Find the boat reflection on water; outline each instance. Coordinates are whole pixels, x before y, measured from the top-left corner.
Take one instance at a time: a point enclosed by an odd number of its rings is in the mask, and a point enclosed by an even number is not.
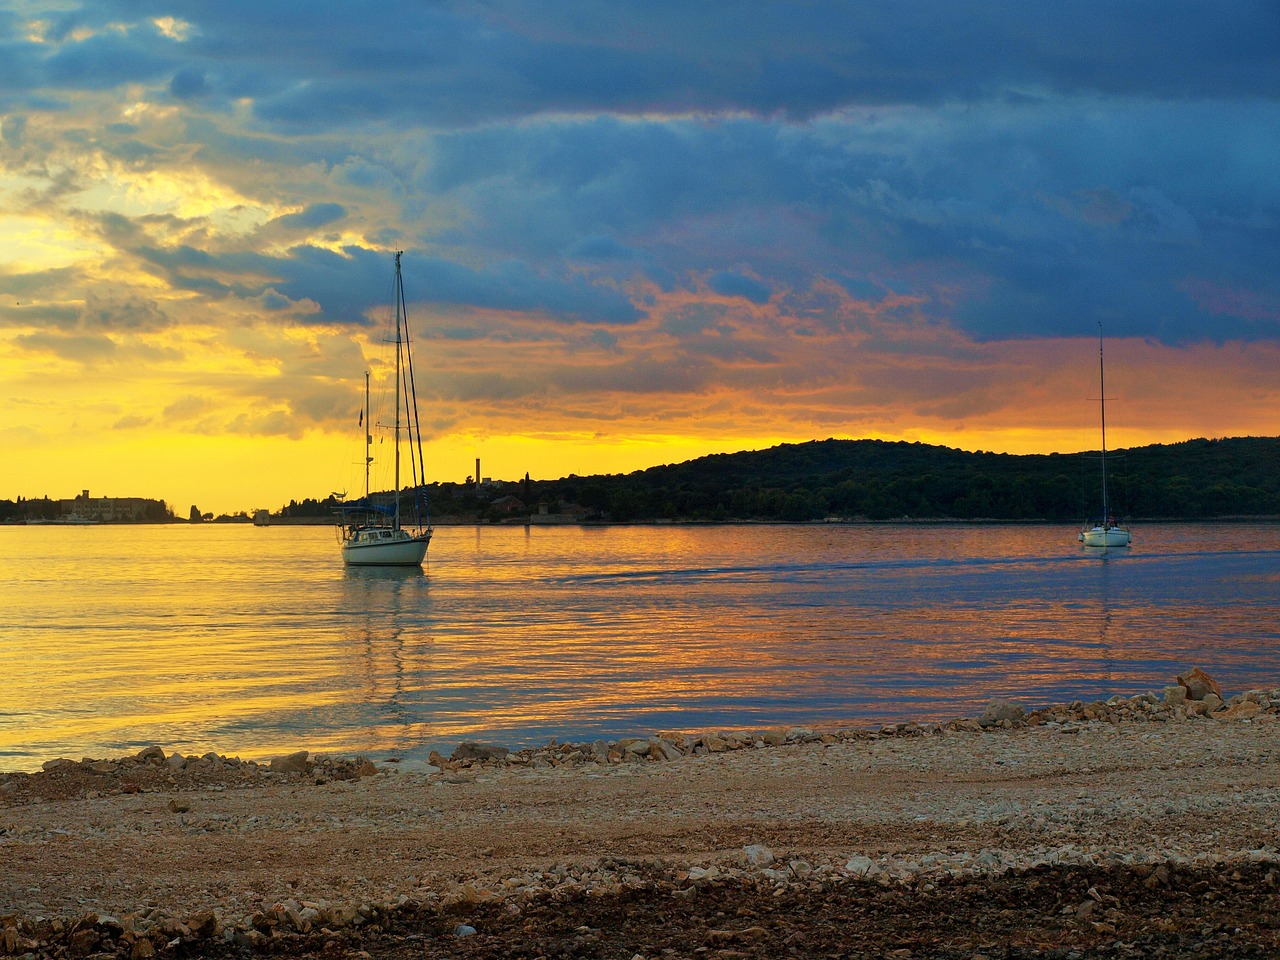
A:
[[[409,737],[421,737],[425,725],[433,719],[429,709],[424,711],[420,691],[425,657],[430,648],[430,638],[422,627],[428,605],[427,586],[429,582],[422,566],[364,566],[348,565],[343,568],[342,586],[346,648],[352,656],[351,668],[352,692],[360,690],[352,705],[362,715],[360,724],[372,739],[368,749],[384,749]]]
[[[353,581],[378,582],[399,582],[428,579],[424,569],[420,566],[349,566],[344,568],[344,580],[349,583]]]
[[[1095,618],[1097,635],[1098,657],[1095,663],[1095,669],[1102,683],[1110,685],[1115,683],[1115,692],[1122,692],[1122,685],[1113,643],[1110,637],[1114,627],[1113,618],[1113,606],[1111,576],[1112,570],[1110,562],[1101,564],[1098,570],[1096,601],[1098,608]],[[1114,551],[1107,557],[1107,547],[1095,548],[1085,547],[1085,553],[1096,552],[1108,560],[1119,555]]]
[[[1094,543],[1082,542],[1080,550],[1084,556],[1102,559],[1118,559],[1131,554],[1131,538],[1122,543]]]

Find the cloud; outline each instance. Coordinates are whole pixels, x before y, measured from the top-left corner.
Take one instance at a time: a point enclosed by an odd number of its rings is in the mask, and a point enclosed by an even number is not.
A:
[[[175,73],[169,83],[169,92],[176,98],[180,100],[189,100],[203,96],[210,91],[205,72],[201,69],[183,68]]]
[[[315,203],[300,212],[282,216],[273,221],[273,225],[289,230],[310,230],[330,225],[345,218],[347,211],[340,203]]]
[[[19,335],[11,341],[28,352],[47,353],[64,359],[83,364],[95,362],[112,356],[117,351],[117,344],[107,336],[77,335],[46,331]]]
[[[612,324],[631,324],[644,316],[621,291],[574,276],[556,276],[537,271],[528,263],[517,260],[507,260],[479,270],[444,260],[429,260],[423,262],[424,270],[421,286],[415,288],[427,302],[460,304],[491,309],[541,312],[560,321],[583,321]]]
[[[148,42],[148,38],[117,30],[107,30],[83,40],[63,39],[58,48],[43,64],[51,85],[82,90],[105,90],[121,84],[153,81],[166,76],[176,64],[171,52]]]
[[[1264,0],[1237,0],[1213,9],[1193,0],[1108,6],[1092,2],[1007,4],[989,0],[948,7],[925,0],[852,4],[831,0],[805,4],[748,3],[729,18],[716,8],[630,0],[599,9],[579,0],[540,5],[537,11],[508,2],[477,7],[417,4],[397,11],[394,27],[356,7],[279,3],[223,2],[216,8],[118,0],[86,6],[52,21],[45,38],[55,49],[45,62],[53,81],[101,84],[148,81],[171,65],[178,47],[189,69],[203,69],[228,96],[252,99],[258,120],[291,128],[359,125],[396,118],[430,126],[488,123],[543,113],[743,112],[807,119],[854,105],[937,104],[1029,90],[1186,98],[1261,98],[1274,94],[1274,51],[1280,38],[1272,7]],[[157,29],[149,20],[175,15],[191,26],[181,34]]]
[[[163,410],[163,417],[169,421],[181,421],[194,419],[205,415],[213,411],[217,405],[207,396],[186,395],[168,404]]]
[[[312,322],[351,323],[365,312],[373,273],[359,261],[352,239],[416,247],[430,298],[439,303],[540,313],[557,322],[634,323],[649,308],[628,292],[639,281],[672,291],[702,276],[712,292],[759,303],[773,290],[805,286],[818,276],[882,283],[917,295],[933,312],[981,338],[1069,333],[1107,315],[1122,331],[1182,341],[1211,320],[1214,336],[1268,337],[1267,323],[1208,316],[1182,292],[1191,276],[1265,295],[1278,195],[1267,162],[1280,147],[1269,39],[1277,30],[1264,5],[1238,2],[1212,16],[1189,2],[1158,21],[1129,8],[968,5],[913,19],[917,5],[761,5],[735,21],[685,6],[551,4],[535,20],[511,6],[413,8],[390,34],[364,14],[336,7],[321,22],[295,5],[230,4],[215,17],[197,5],[89,5],[50,20],[39,43],[18,44],[21,62],[44,65],[42,94],[88,95],[130,82],[201,100],[203,110],[124,126],[94,145],[133,167],[179,160],[183,135],[199,144],[198,158],[245,189],[295,196],[255,234],[273,253],[205,241],[135,251],[181,289],[210,298],[259,296],[270,286],[290,302],[313,301]],[[317,273],[315,254],[278,249],[301,241],[340,255]],[[232,121],[239,102],[255,122]],[[164,16],[190,27],[163,30]],[[73,177],[63,192],[88,189]],[[361,190],[359,203],[335,194]]]
[[[771,292],[767,285],[752,277],[730,271],[718,271],[708,278],[708,287],[714,292],[725,296],[742,298],[759,305],[768,302]]]
[[[155,302],[131,295],[118,298],[89,293],[77,318],[77,327],[86,330],[148,332],[163,330],[171,325],[171,320]]]

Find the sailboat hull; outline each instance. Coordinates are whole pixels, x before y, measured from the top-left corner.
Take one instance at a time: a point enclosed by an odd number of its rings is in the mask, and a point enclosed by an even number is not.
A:
[[[402,530],[385,530],[374,529],[359,531],[344,541],[341,550],[344,562],[353,566],[420,566],[425,558],[431,536],[430,531],[414,536]]]
[[[1131,536],[1128,530],[1118,527],[1103,528],[1104,527],[1097,526],[1083,530],[1078,538],[1085,546],[1094,547],[1122,547],[1131,545]]]

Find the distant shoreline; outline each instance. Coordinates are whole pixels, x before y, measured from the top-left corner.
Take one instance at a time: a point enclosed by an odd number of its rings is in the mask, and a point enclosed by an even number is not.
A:
[[[1069,527],[1084,522],[1040,519],[956,518],[893,518],[889,519],[837,518],[799,521],[748,519],[735,520],[663,519],[627,521],[600,520],[515,518],[486,520],[447,517],[429,521],[432,527],[493,527],[526,526],[547,527],[586,526],[592,527],[757,526],[821,527],[826,526],[945,526],[966,527],[987,525],[1004,526],[1050,526]],[[235,526],[337,526],[336,520],[316,517],[281,518],[272,517],[268,524],[254,524],[251,520],[233,519],[194,522],[180,519],[160,521],[120,521],[6,520],[0,523],[0,527],[47,526],[73,527],[204,526],[212,527]],[[1131,524],[1189,525],[1204,524],[1263,524],[1280,523],[1280,515],[1234,516],[1195,518],[1129,518]]]

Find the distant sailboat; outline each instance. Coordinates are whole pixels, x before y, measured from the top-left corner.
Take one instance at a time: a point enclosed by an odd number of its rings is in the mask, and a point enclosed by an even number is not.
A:
[[[1099,520],[1087,523],[1077,539],[1087,547],[1127,547],[1132,543],[1131,531],[1112,515],[1108,500],[1108,490],[1106,466],[1107,455],[1105,405],[1105,370],[1103,358],[1103,340],[1101,323],[1099,323],[1099,353],[1101,429],[1101,482],[1102,512]]]
[[[401,271],[401,252],[395,255],[395,363],[394,486],[388,502],[376,501],[369,490],[369,467],[371,463],[372,426],[369,421],[369,374],[365,378],[366,406],[360,421],[365,439],[365,494],[359,501],[341,504],[341,551],[345,564],[364,566],[420,566],[424,560],[432,534],[428,518],[424,487],[425,479],[408,322]],[[411,488],[411,501],[406,510],[400,483],[402,429],[407,435],[414,483]]]

